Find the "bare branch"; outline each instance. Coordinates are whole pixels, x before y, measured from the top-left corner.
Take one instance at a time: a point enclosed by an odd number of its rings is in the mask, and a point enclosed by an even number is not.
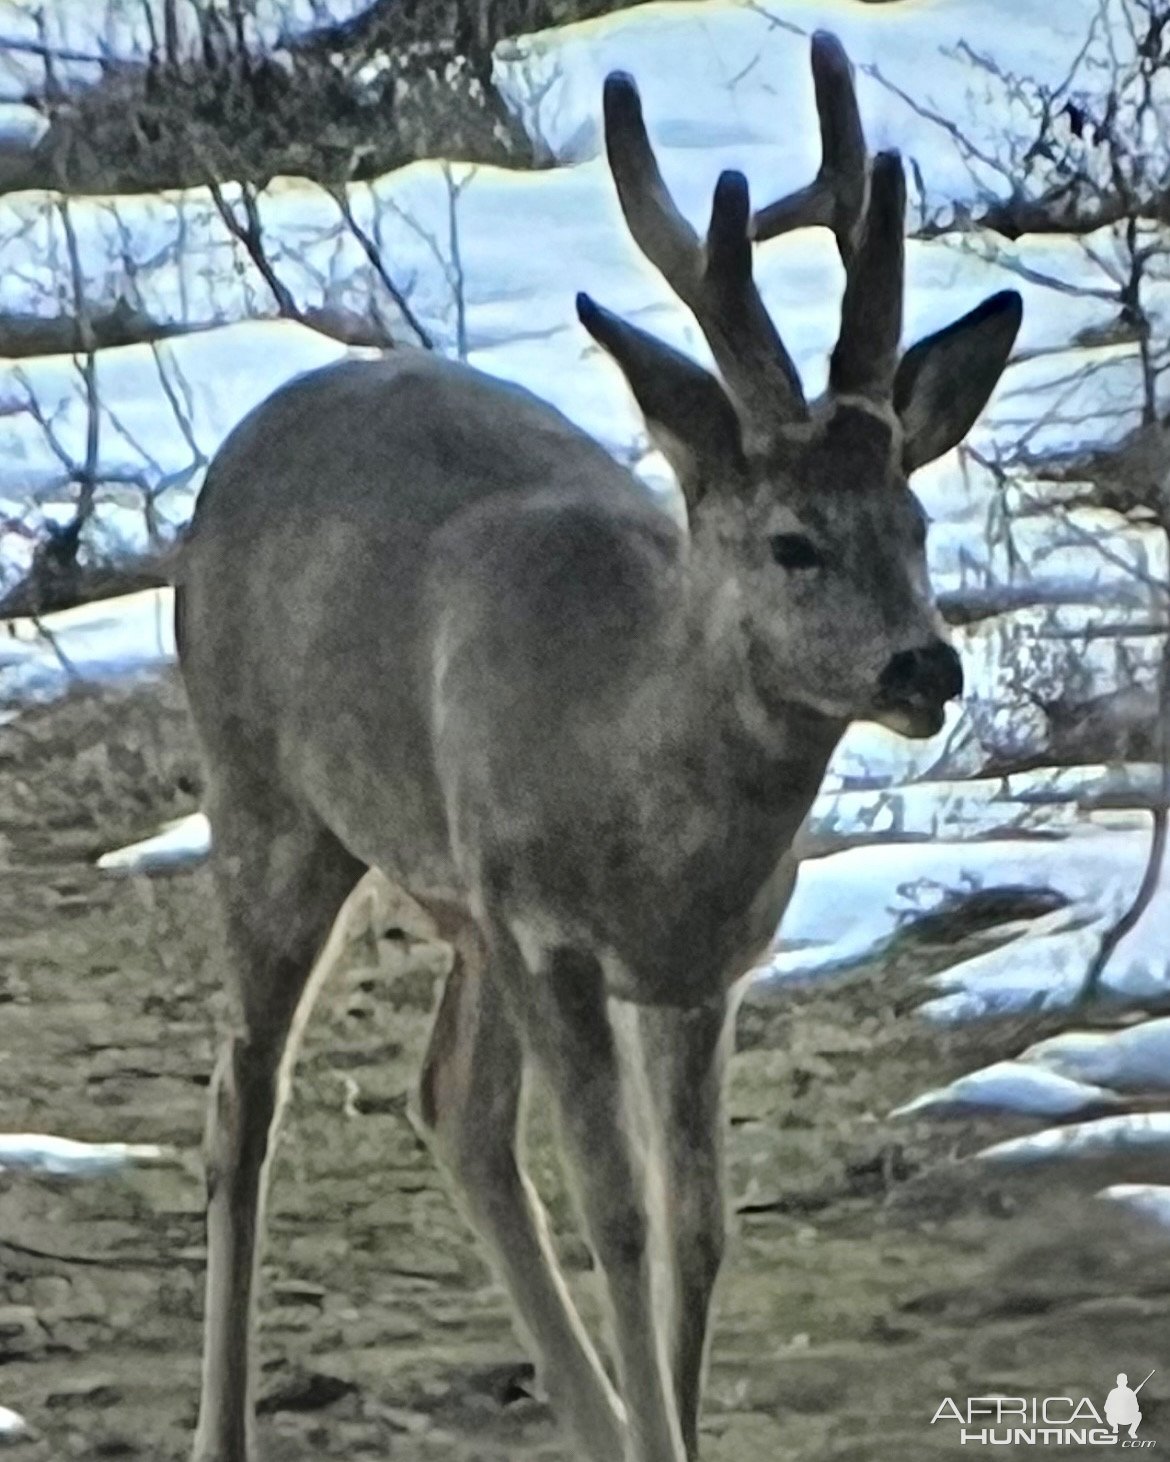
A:
[[[243,181],[238,185],[243,211],[242,220],[227,199],[222,186],[215,176],[213,169],[207,168],[208,188],[216,210],[231,236],[242,245],[253,265],[264,280],[272,294],[280,314],[291,320],[303,322],[303,313],[289,290],[277,274],[265,250],[255,190],[252,184]]]
[[[408,300],[387,269],[379,245],[357,221],[345,185],[338,184],[327,189],[348,228],[361,247],[375,273],[409,327],[416,335],[420,344],[427,349],[434,349],[433,339],[422,322],[413,311]],[[393,339],[387,331],[386,345],[393,345]]]
[[[1170,744],[1166,729],[1170,722],[1170,649],[1164,650],[1161,672],[1161,721],[1163,729],[1162,764],[1162,784],[1158,801],[1151,809],[1151,840],[1143,876],[1133,900],[1118,919],[1107,929],[1087,970],[1078,997],[1078,1003],[1088,1003],[1099,993],[1101,982],[1109,963],[1120,944],[1138,924],[1150,905],[1160,885],[1170,825]],[[1170,638],[1166,642],[1170,648]]]
[[[51,318],[23,313],[0,314],[0,356],[15,359],[46,355],[83,353],[86,348],[79,319],[73,314]],[[87,341],[96,349],[148,343],[188,333],[207,327],[176,322],[157,321],[142,313],[121,297],[111,307],[90,314]]]
[[[465,279],[461,254],[458,221],[458,202],[463,191],[475,177],[474,168],[456,184],[449,162],[443,161],[442,168],[447,188],[448,214],[448,243],[450,262],[450,271],[456,307],[456,343],[458,360],[467,360],[468,351]]]

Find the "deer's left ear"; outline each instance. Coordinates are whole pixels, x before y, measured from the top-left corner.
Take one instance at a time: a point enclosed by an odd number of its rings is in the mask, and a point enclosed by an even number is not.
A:
[[[903,466],[907,474],[945,453],[963,439],[985,406],[1006,365],[1022,319],[1022,299],[1016,291],[1004,291],[989,298],[958,321],[916,343],[898,364],[894,384],[894,406],[904,428]]]
[[[680,484],[690,512],[708,491],[726,489],[744,470],[744,456],[741,426],[736,410],[717,379],[685,355],[601,307],[585,294],[577,295],[577,315],[592,337],[610,354],[621,369],[643,415],[651,439],[667,459]]]

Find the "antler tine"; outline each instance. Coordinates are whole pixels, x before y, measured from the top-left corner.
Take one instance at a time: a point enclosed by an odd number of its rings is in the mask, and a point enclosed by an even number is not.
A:
[[[811,61],[822,143],[822,163],[813,183],[757,211],[751,225],[751,236],[758,243],[802,227],[821,225],[832,229],[843,261],[848,268],[856,249],[858,226],[865,210],[868,176],[866,147],[853,82],[852,66],[840,42],[833,34],[819,30],[812,38]]]
[[[870,167],[848,56],[834,35],[817,31],[812,40],[812,66],[822,142],[822,163],[814,182],[761,210],[754,218],[750,234],[758,242],[803,226],[822,225],[832,229],[847,276],[839,335],[831,362],[830,387],[834,393],[866,394],[881,401],[891,394],[902,325],[905,187],[900,158],[896,152],[881,153]]]
[[[855,253],[847,268],[838,339],[831,359],[830,388],[835,394],[852,393],[868,395],[879,401],[891,399],[897,365],[903,312],[905,180],[900,157],[896,151],[881,152],[874,161],[870,185],[870,195]]]
[[[694,314],[729,391],[747,421],[760,426],[787,410],[788,416],[804,416],[807,410],[798,374],[752,279],[748,185],[740,173],[724,172],[716,187],[705,245],[678,210],[662,178],[648,138],[636,85],[628,74],[616,72],[607,77],[604,90],[605,135],[609,163],[628,228],[640,250]]]

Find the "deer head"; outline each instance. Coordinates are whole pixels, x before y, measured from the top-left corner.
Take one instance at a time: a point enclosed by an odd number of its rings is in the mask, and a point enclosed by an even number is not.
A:
[[[765,705],[802,707],[837,720],[872,719],[912,737],[933,735],[943,723],[945,703],[962,691],[962,670],[933,602],[926,570],[926,515],[907,485],[911,472],[954,447],[974,424],[1004,368],[1022,318],[1021,299],[1013,290],[995,294],[956,322],[900,353],[903,299],[905,184],[897,152],[867,156],[848,59],[833,35],[817,33],[811,55],[824,158],[814,183],[752,215],[745,177],[729,170],[717,180],[706,241],[701,241],[673,203],[650,147],[635,83],[622,72],[607,77],[604,98],[606,149],[624,217],[636,244],[693,313],[711,349],[720,377],[582,295],[576,301],[582,324],[622,369],[654,441],[672,466],[685,496],[695,552],[733,579],[738,594],[754,687]],[[825,395],[812,404],[752,278],[752,245],[807,224],[832,230],[846,274],[839,332]]]

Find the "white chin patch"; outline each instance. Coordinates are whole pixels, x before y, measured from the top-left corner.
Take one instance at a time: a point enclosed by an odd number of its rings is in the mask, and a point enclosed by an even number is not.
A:
[[[945,722],[945,707],[928,705],[887,707],[873,713],[869,719],[898,734],[911,739],[929,739],[941,730]]]

